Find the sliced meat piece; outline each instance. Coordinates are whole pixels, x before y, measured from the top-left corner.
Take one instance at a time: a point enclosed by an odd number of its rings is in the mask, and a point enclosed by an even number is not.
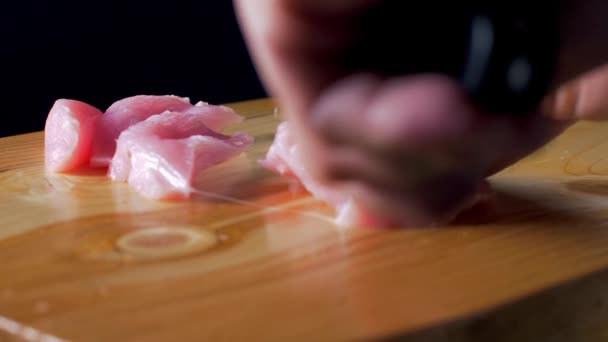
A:
[[[187,113],[200,115],[206,126],[215,131],[220,132],[232,125],[243,121],[245,119],[229,107],[218,105],[212,105],[200,101],[193,106],[182,112]]]
[[[48,115],[45,126],[45,165],[46,169],[52,172],[67,172],[84,165],[87,165],[91,156],[95,126],[97,121],[103,114],[100,110],[85,103],[78,101],[66,99],[60,99],[55,102]]]
[[[337,213],[336,223],[345,225],[361,223],[362,219],[360,217],[362,213],[348,196],[338,188],[321,182],[315,179],[308,171],[293,136],[290,132],[288,122],[283,122],[278,126],[273,143],[269,149],[265,159],[259,162],[262,166],[275,172],[280,175],[294,178],[299,180],[307,191],[309,191],[314,197],[331,205],[336,209]]]
[[[189,99],[170,95],[165,96],[139,95],[120,100],[110,106],[100,120],[96,132],[91,165],[95,167],[104,167],[108,166],[116,150],[116,141],[121,133],[131,126],[145,120],[151,116],[167,111],[200,114],[207,126],[219,132],[231,124],[242,121],[244,119],[228,107],[210,105],[204,102],[199,102],[195,105],[191,104]]]
[[[109,175],[114,181],[126,181],[135,189],[145,197],[153,199],[183,199],[189,197],[193,187],[193,182],[200,173],[211,166],[221,163],[237,156],[253,143],[253,137],[244,133],[237,133],[231,136],[218,133],[208,127],[205,113],[198,112],[172,112],[168,111],[158,115],[154,115],[143,121],[130,127],[120,134],[117,145],[117,150],[110,164]]]

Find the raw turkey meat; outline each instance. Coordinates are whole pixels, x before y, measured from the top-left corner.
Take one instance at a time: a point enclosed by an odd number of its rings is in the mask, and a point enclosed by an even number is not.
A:
[[[155,96],[141,95],[123,99],[114,103],[105,113],[83,102],[64,99],[57,100],[48,115],[45,130],[45,167],[52,172],[69,172],[81,166],[92,165],[99,167],[109,167],[108,174],[115,181],[126,181],[145,197],[156,199],[183,199],[189,196],[196,177],[207,168],[226,161],[239,155],[253,143],[253,136],[243,133],[225,135],[217,132],[244,119],[228,107],[210,105],[201,101],[193,106],[188,99],[175,96]]]
[[[46,169],[52,172],[68,172],[84,165],[88,164],[92,152],[93,138],[97,120],[102,116],[102,112],[96,108],[79,101],[64,99],[60,99],[55,102],[48,115],[45,126],[45,165]]]
[[[111,105],[100,119],[96,129],[93,150],[93,155],[90,162],[92,167],[107,167],[116,149],[116,142],[120,134],[131,126],[145,120],[153,115],[162,113],[166,111],[190,113],[198,114],[201,119],[211,130],[220,131],[234,123],[240,122],[243,118],[227,107],[210,105],[204,102],[198,102],[195,106],[191,104],[189,99],[170,95],[165,96],[139,95],[120,100]]]
[[[342,225],[360,224],[367,221],[367,216],[362,209],[357,207],[353,200],[344,192],[336,188],[320,182],[312,177],[305,165],[302,158],[301,153],[290,131],[288,122],[283,122],[278,127],[276,132],[274,141],[268,151],[265,159],[259,162],[262,166],[273,171],[279,175],[291,177],[299,180],[302,184],[314,197],[331,205],[336,209],[337,213],[336,223]]]
[[[193,110],[182,112],[167,111],[161,114],[151,116],[145,120],[130,127],[120,134],[117,145],[117,150],[110,164],[109,175],[114,181],[126,181],[143,196],[155,199],[186,199],[192,191],[192,184],[198,174],[209,167],[221,163],[237,156],[253,143],[253,137],[244,133],[237,133],[231,136],[220,134],[209,128],[206,112]]]

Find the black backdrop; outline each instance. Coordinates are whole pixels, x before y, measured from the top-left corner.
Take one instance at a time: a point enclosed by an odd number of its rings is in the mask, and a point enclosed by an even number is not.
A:
[[[237,101],[265,96],[249,57],[235,19],[231,0],[140,0],[130,1],[108,0],[20,0],[3,2],[3,8],[0,12],[0,80],[4,82],[0,94],[2,102],[0,113],[4,119],[0,127],[0,136],[42,130],[47,113],[56,98],[70,98],[85,101],[103,110],[115,100],[137,94],[174,94],[214,103]]]

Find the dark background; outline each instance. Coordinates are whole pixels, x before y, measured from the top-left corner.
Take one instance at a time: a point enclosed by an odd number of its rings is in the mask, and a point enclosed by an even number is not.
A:
[[[22,0],[4,2],[0,15],[0,78],[3,82],[0,113],[4,119],[0,127],[0,136],[43,130],[46,116],[54,101],[59,98],[69,98],[84,101],[104,110],[113,102],[124,97],[140,94],[172,94],[190,97],[194,102],[200,100],[216,104],[262,97],[266,95],[257,77],[244,43],[234,15],[231,1],[155,0],[120,1],[116,0],[65,0],[43,1]]]

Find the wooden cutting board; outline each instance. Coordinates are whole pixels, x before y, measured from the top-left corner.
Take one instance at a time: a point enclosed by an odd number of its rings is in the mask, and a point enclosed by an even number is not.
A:
[[[244,156],[210,171],[200,182],[205,190],[225,197],[200,195],[185,203],[159,202],[142,199],[125,184],[111,183],[99,171],[84,171],[77,175],[50,175],[43,171],[43,136],[41,132],[0,139],[0,341],[24,340],[123,341],[207,341],[242,340],[283,341],[332,341],[391,338],[405,340],[539,341],[608,340],[608,290],[608,197],[608,124],[578,123],[546,148],[491,179],[500,196],[495,208],[484,215],[446,228],[382,231],[363,228],[340,229],[331,223],[332,209],[314,200],[292,183],[256,166],[271,142],[278,121],[271,101],[263,100],[231,105],[248,119],[234,130],[245,130],[257,136],[256,146]]]

